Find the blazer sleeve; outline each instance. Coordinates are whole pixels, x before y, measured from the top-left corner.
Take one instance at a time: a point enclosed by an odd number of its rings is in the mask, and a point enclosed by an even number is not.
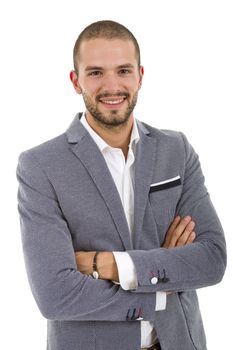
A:
[[[41,312],[45,318],[54,320],[129,321],[133,321],[143,315],[144,320],[153,320],[155,311],[156,294],[150,294],[133,295],[130,291],[124,291],[120,286],[105,280],[96,280],[89,276],[80,273],[77,269],[72,239],[68,224],[61,210],[55,189],[53,188],[52,183],[31,151],[26,151],[20,155],[17,170],[17,176],[19,184],[18,199],[18,206],[20,217],[22,243],[26,269],[30,286],[34,297]]]
[[[191,215],[196,224],[195,228],[196,238],[192,244],[181,247],[170,249],[161,248],[148,250],[136,250],[128,251],[135,265],[138,281],[138,288],[133,293],[164,291],[182,291],[195,289],[215,284],[221,281],[226,267],[226,247],[223,230],[220,222],[204,183],[204,178],[201,168],[198,156],[183,134],[180,133],[186,156],[184,167],[184,176],[182,193],[176,209],[176,215]]]

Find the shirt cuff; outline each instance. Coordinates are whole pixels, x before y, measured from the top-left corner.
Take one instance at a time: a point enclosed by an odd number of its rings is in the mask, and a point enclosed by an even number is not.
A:
[[[115,258],[115,259],[117,265],[120,284],[122,288],[122,289],[127,290],[136,289],[136,288],[138,284],[135,266],[132,259],[128,253],[126,252],[112,252]]]
[[[156,302],[155,311],[161,311],[166,309],[167,294],[166,292],[158,291],[156,293]]]
[[[118,270],[119,280],[120,283],[112,281],[115,283],[121,285],[122,289],[126,290],[135,289],[137,288],[138,283],[136,271],[135,266],[132,259],[128,253],[126,252],[112,252],[114,256],[117,266]],[[161,311],[166,309],[166,306],[167,296],[166,292],[158,291],[156,293],[156,300],[155,311]]]

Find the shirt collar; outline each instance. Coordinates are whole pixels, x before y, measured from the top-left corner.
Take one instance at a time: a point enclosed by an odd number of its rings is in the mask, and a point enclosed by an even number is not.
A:
[[[80,121],[90,134],[96,143],[102,153],[104,149],[109,148],[113,148],[102,139],[91,127],[88,123],[86,119],[85,115],[83,115]],[[129,148],[132,148],[132,146],[135,142],[136,145],[140,138],[137,125],[136,119],[134,118],[130,141],[129,146]]]

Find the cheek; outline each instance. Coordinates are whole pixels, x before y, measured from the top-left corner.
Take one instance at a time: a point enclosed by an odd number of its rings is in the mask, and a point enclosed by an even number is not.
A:
[[[95,99],[95,97],[98,93],[100,89],[100,87],[98,83],[96,82],[92,82],[94,83],[89,84],[91,83],[85,83],[80,87],[82,87],[82,91],[91,98],[94,99]]]
[[[127,83],[127,86],[128,90],[134,92],[134,93],[138,91],[140,87],[140,83],[138,79],[134,78],[130,79],[129,79]]]

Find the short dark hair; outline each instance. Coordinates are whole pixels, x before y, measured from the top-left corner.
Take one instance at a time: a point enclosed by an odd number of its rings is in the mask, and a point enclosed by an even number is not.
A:
[[[74,68],[77,73],[78,71],[78,62],[80,58],[80,47],[81,43],[85,40],[89,40],[98,38],[102,38],[110,40],[113,39],[131,40],[133,42],[135,49],[138,62],[138,66],[140,67],[140,49],[137,41],[131,31],[121,24],[117,22],[109,20],[101,20],[103,21],[98,21],[91,24],[84,29],[80,34],[76,41],[73,51],[73,58]]]

